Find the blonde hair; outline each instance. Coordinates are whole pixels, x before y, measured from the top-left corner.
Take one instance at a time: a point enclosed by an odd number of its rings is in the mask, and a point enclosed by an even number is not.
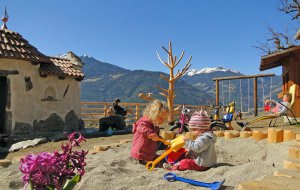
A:
[[[161,114],[163,112],[169,112],[167,105],[163,102],[158,100],[154,100],[150,102],[143,111],[143,116],[146,117],[150,118],[151,121],[155,123],[155,122],[157,119],[160,113]]]
[[[284,96],[286,96],[288,98],[288,102],[291,103],[292,101],[292,94],[290,93],[285,93]]]

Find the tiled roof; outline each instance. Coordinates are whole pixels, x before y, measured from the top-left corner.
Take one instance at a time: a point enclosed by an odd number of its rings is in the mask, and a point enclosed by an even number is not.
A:
[[[82,80],[84,76],[82,72],[79,70],[72,67],[74,66],[70,60],[66,59],[58,58],[54,57],[50,57],[50,59],[52,63],[48,63],[40,64],[40,72],[42,76],[49,75],[57,75],[60,77],[71,76],[79,80]]]
[[[18,33],[7,29],[0,29],[0,58],[8,58],[25,60],[35,62],[46,62],[50,63],[50,62],[49,58],[40,52],[26,40]]]
[[[1,28],[0,31],[0,58],[4,58],[19,59],[29,61],[40,64],[40,72],[42,76],[51,75],[57,75],[61,77],[70,76],[75,78],[79,80],[82,80],[84,76],[80,70],[73,68],[74,64],[70,60],[52,57],[48,57],[40,52],[19,34],[16,32],[6,29]]]

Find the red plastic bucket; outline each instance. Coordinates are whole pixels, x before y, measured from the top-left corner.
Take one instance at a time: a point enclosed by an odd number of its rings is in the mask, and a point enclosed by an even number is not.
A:
[[[170,164],[174,164],[176,163],[184,157],[187,151],[185,148],[182,148],[180,149],[176,152],[172,151],[169,155],[165,157],[165,160]]]

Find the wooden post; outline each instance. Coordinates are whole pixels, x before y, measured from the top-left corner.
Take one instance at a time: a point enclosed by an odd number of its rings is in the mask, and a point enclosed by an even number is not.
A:
[[[268,137],[268,133],[267,132],[257,131],[259,130],[256,130],[252,131],[252,138],[257,141],[259,141]]]
[[[257,100],[257,77],[254,77],[254,81],[253,79],[254,83],[254,89],[253,93],[254,99],[254,116],[258,116]]]
[[[219,105],[219,80],[216,80],[216,105]]]
[[[140,117],[140,111],[138,103],[136,106],[136,122]]]
[[[291,130],[289,130],[285,129],[284,131],[284,135],[283,139],[284,143],[285,141],[289,141],[295,139],[295,135],[293,131]]]
[[[269,128],[268,131],[268,142],[271,143],[278,143],[283,141],[283,133],[284,133],[283,129],[279,129]]]
[[[243,138],[247,138],[252,136],[252,131],[240,131],[240,137]]]
[[[104,117],[107,117],[107,112],[108,110],[107,105],[104,105]]]

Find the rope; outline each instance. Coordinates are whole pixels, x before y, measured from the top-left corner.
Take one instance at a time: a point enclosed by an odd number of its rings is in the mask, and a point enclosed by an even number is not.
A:
[[[263,101],[262,102],[263,106],[261,107],[264,107],[265,96],[264,91],[264,82],[263,78],[261,78],[262,90]]]
[[[229,81],[228,87],[229,91],[229,100],[228,104],[230,104],[230,98],[231,100],[230,93],[231,93],[230,86],[230,79]]]
[[[224,92],[223,83],[223,79],[222,81],[222,105],[224,105]]]
[[[272,100],[272,77],[270,77],[270,100]]]
[[[250,106],[249,102],[250,92],[250,87],[249,82],[250,84],[250,79],[248,77],[248,112],[250,112],[249,104]]]

